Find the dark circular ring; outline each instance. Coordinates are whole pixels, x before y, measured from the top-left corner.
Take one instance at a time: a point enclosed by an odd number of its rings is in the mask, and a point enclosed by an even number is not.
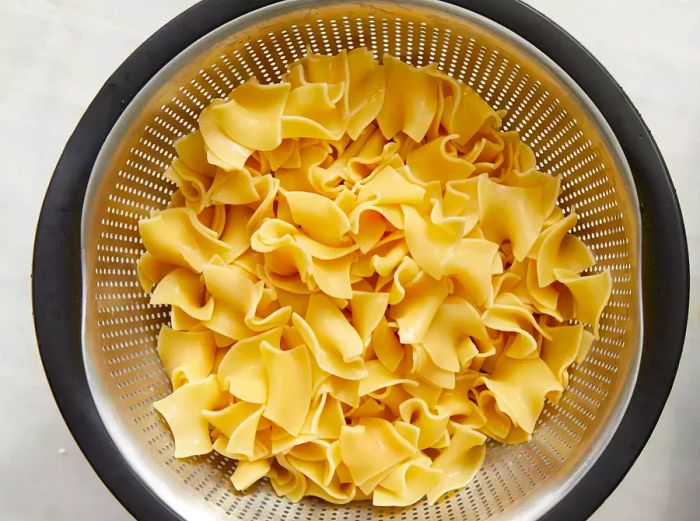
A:
[[[126,106],[156,72],[190,44],[229,20],[274,2],[270,0],[227,1],[203,0],[165,25],[138,48],[105,83],[84,114],[68,142],[55,169],[42,206],[34,245],[32,294],[35,326],[42,362],[55,399],[70,430],[96,472],[121,503],[138,519],[181,519],[138,479],[112,442],[100,419],[88,387],[81,351],[81,276],[80,225],[84,194],[93,164],[107,135]],[[604,453],[570,493],[541,519],[586,519],[609,496],[627,472],[649,438],[670,392],[682,351],[687,321],[689,293],[689,263],[684,225],[676,194],[665,164],[647,126],[623,91],[601,64],[571,36],[546,17],[517,0],[452,0],[453,4],[469,9],[502,25],[529,41],[556,62],[587,94],[606,119],[622,147],[634,177],[642,218],[642,267],[644,334],[642,359],[633,396],[620,425]]]

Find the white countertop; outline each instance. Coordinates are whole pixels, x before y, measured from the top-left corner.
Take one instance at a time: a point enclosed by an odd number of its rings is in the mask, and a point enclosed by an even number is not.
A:
[[[3,184],[0,217],[4,258],[0,275],[4,304],[0,319],[3,340],[0,361],[0,412],[4,424],[0,431],[0,518],[6,520],[44,520],[61,521],[91,519],[127,521],[131,518],[98,479],[72,439],[52,399],[39,360],[31,318],[30,271],[33,238],[40,205],[52,170],[68,137],[96,91],[128,54],[157,28],[194,2],[187,0],[0,0],[0,178]],[[532,4],[573,34],[605,65],[630,96],[651,129],[665,157],[680,198],[687,229],[692,267],[700,274],[700,4],[695,0],[531,0]],[[682,521],[700,519],[700,404],[700,278],[691,281],[691,304],[685,351],[672,393],[650,442],[622,484],[592,518],[598,521],[627,518],[639,521],[671,519]]]

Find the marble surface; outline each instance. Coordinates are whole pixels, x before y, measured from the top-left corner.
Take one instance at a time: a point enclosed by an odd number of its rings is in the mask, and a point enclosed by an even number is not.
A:
[[[99,87],[124,58],[149,34],[191,4],[192,0],[0,0],[0,152],[3,186],[0,208],[3,256],[0,283],[4,304],[0,319],[2,359],[0,363],[0,408],[4,424],[0,430],[0,518],[6,520],[84,520],[125,521],[132,519],[95,475],[66,429],[51,396],[39,361],[31,318],[30,273],[33,236],[43,194],[65,141]],[[532,4],[568,30],[597,56],[626,90],[652,130],[671,171],[684,212],[694,274],[700,273],[700,192],[697,169],[700,162],[700,7],[698,0],[531,0]],[[651,440],[625,480],[592,518],[597,521],[627,518],[642,521],[669,519],[690,521],[700,518],[700,444],[696,438],[700,428],[700,383],[700,278],[693,279],[686,347],[673,391]]]

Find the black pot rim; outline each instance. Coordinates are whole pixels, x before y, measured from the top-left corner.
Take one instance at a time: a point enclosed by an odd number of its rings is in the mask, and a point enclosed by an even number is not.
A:
[[[76,441],[99,476],[125,508],[138,519],[181,519],[138,478],[114,445],[101,420],[89,390],[81,352],[81,271],[80,226],[84,195],[94,161],[111,128],[131,100],[157,71],[193,42],[228,21],[276,1],[272,0],[233,1],[203,0],[166,24],[131,54],[102,87],[82,117],[60,157],[44,199],[36,233],[32,272],[32,295],[35,327],[40,354],[53,395]],[[684,342],[689,302],[689,261],[684,225],[676,194],[665,164],[646,124],[615,80],[589,52],[559,26],[519,0],[454,0],[450,1],[501,24],[530,42],[555,62],[582,88],[607,120],[622,147],[634,177],[642,218],[642,243],[644,340],[641,364],[632,398],[618,429],[603,454],[583,478],[542,519],[584,519],[591,515],[617,486],[644,447],[657,422],[673,384]],[[663,255],[656,255],[655,245],[664,243]]]

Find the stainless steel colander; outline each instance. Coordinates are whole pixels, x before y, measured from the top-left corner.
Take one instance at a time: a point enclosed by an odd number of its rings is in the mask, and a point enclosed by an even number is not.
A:
[[[628,102],[595,61],[554,25],[521,4],[508,0],[463,2],[473,10],[430,0],[349,2],[292,0],[255,9],[208,0],[166,26],[127,61],[97,97],[66,149],[45,202],[37,236],[34,273],[35,314],[42,357],[60,406],[79,442],[105,480],[130,510],[143,518],[178,516],[187,519],[423,520],[531,519],[548,515],[586,516],[609,493],[628,467],[653,427],[670,385],[680,351],[687,294],[687,254],[683,272],[684,235],[676,201],[661,158],[643,159],[657,149],[634,111],[616,101]],[[556,406],[547,405],[531,442],[514,446],[489,445],[484,466],[468,488],[450,493],[432,507],[423,502],[408,508],[375,508],[363,501],[339,507],[311,499],[295,504],[277,497],[266,482],[244,494],[235,492],[228,479],[234,463],[216,455],[175,460],[171,434],[151,404],[171,391],[155,349],[158,328],[170,318],[167,308],[150,306],[138,283],[134,266],[142,250],[137,229],[138,220],[165,206],[175,186],[162,175],[175,154],[173,141],[196,128],[198,114],[212,98],[221,97],[252,75],[264,83],[277,82],[288,64],[310,51],[329,54],[358,47],[368,47],[379,58],[386,52],[416,66],[432,63],[474,89],[495,108],[508,110],[503,129],[517,130],[535,153],[540,170],[562,175],[561,208],[576,210],[580,218],[575,231],[596,254],[596,270],[610,269],[613,276],[612,298],[601,319],[600,334],[587,359],[573,369],[568,390]],[[638,428],[629,449],[595,463],[617,430],[633,393],[641,359],[644,383],[655,362],[663,364],[656,378],[661,400],[647,400],[648,419],[638,410],[639,389],[620,430]],[[643,251],[641,243],[661,237],[664,230],[669,253],[679,252],[663,286],[659,256]],[[681,307],[660,325],[658,316],[651,319],[651,338],[646,329],[650,306],[671,298],[674,290]],[[512,29],[519,32],[559,59],[559,64]],[[667,346],[651,344],[666,332]],[[658,205],[659,223],[647,221]],[[659,348],[667,349],[666,358],[658,362]],[[590,483],[595,471],[604,484]],[[251,11],[231,19],[231,11]],[[594,81],[584,74],[590,65]]]

